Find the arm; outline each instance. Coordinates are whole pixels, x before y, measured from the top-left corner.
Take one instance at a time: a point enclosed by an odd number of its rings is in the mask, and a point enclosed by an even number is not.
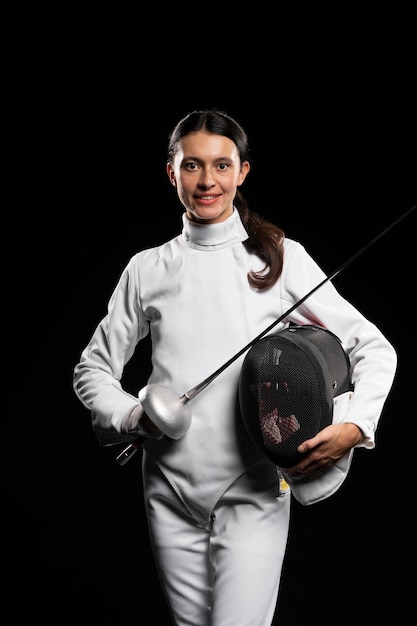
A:
[[[132,356],[139,341],[146,336],[149,331],[148,322],[139,305],[138,274],[136,270],[137,257],[133,257],[123,272],[109,302],[107,314],[98,325],[90,341],[83,351],[79,362],[74,369],[73,385],[75,393],[84,406],[91,411],[93,429],[102,445],[131,441],[147,431],[138,430],[139,421],[144,415],[139,399],[123,389],[120,381],[126,364]]]
[[[304,442],[298,449],[307,456],[295,466],[286,470],[289,479],[302,477],[310,479],[321,475],[341,460],[345,460],[354,447],[362,446],[370,449],[375,446],[375,432],[386,401],[394,381],[397,364],[397,358],[394,348],[378,328],[340,295],[330,282],[324,285],[291,314],[291,320],[298,324],[313,323],[329,329],[341,339],[344,348],[350,359],[354,391],[343,415],[313,438]],[[286,272],[283,276],[283,293],[289,302],[294,302],[308,292],[325,277],[320,268],[299,244],[292,243],[286,251]]]

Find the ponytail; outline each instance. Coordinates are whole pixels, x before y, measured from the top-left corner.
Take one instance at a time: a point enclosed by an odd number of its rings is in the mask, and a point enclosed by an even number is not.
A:
[[[265,264],[264,268],[257,272],[251,270],[248,274],[248,280],[251,286],[260,291],[267,289],[274,285],[282,274],[284,250],[283,252],[284,231],[275,225],[249,209],[246,200],[238,189],[234,202],[235,206],[239,212],[243,224],[248,234],[248,239],[242,243],[248,251],[257,255]]]

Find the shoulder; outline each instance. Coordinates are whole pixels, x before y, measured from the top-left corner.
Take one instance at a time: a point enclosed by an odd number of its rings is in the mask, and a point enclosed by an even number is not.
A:
[[[283,279],[286,283],[289,281],[299,283],[302,277],[308,282],[322,280],[324,276],[324,272],[318,263],[301,242],[290,238],[285,238],[283,243],[284,247]]]
[[[297,240],[291,238],[285,237],[283,243],[284,250],[284,254],[288,256],[291,255],[305,256],[309,256],[303,244]]]
[[[135,253],[130,259],[128,266],[139,266],[158,263],[162,259],[169,258],[176,254],[181,246],[180,241],[180,236],[178,235],[170,240],[158,245],[143,249]]]

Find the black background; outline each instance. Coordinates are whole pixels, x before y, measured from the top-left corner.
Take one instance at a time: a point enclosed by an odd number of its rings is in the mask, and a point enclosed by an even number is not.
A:
[[[191,102],[186,106],[170,106],[168,111],[150,110],[137,126],[71,123],[45,115],[35,121],[24,119],[10,127],[6,147],[7,196],[3,270],[4,350],[9,406],[3,448],[6,505],[3,510],[7,579],[5,599],[19,616],[55,626],[64,623],[139,624],[171,624],[151,556],[143,510],[139,453],[123,468],[114,461],[119,448],[100,448],[91,428],[89,414],[72,392],[72,370],[94,329],[106,311],[107,300],[126,262],[137,250],[160,243],[180,231],[182,209],[165,174],[166,136],[180,117],[194,107],[215,105],[235,116],[248,132],[252,148],[253,168],[243,188],[252,208],[280,225],[289,237],[300,240],[328,274],[335,270],[416,203],[415,130],[392,122],[355,124],[312,122],[298,128],[276,120],[261,106],[229,105],[223,102]],[[415,313],[415,211],[395,225],[333,280],[347,298],[382,329],[398,351],[399,370],[377,432],[377,447],[371,451],[358,450],[347,481],[331,499],[310,508],[293,503],[292,522],[276,623],[280,626],[366,624],[390,614],[403,626],[410,624],[416,584],[415,497]],[[146,379],[146,368],[134,359],[137,379]]]

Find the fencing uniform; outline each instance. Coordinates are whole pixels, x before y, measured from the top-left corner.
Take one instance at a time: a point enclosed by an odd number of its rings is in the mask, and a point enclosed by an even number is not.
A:
[[[176,625],[182,626],[268,626],[273,618],[288,532],[290,497],[280,494],[275,466],[252,443],[239,412],[238,385],[243,354],[189,403],[193,418],[188,432],[178,440],[148,438],[144,445],[142,473],[151,540],[161,580]],[[225,221],[211,225],[191,223],[184,213],[182,233],[165,244],[136,253],[126,266],[112,295],[106,316],[100,323],[74,371],[74,390],[91,413],[93,426],[102,444],[126,440],[126,423],[133,410],[141,411],[139,398],[125,391],[120,382],[125,365],[150,331],[152,342],[152,372],[148,382],[168,387],[179,397],[218,369],[326,277],[300,243],[285,238],[283,274],[275,285],[262,293],[250,287],[247,272],[263,270],[263,262],[241,244],[248,237],[237,210]],[[361,446],[373,448],[376,427],[395,374],[396,358],[393,348],[379,330],[337,292],[329,281],[272,330],[276,332],[290,323],[325,326],[340,338],[351,363],[355,391],[339,421],[355,422],[363,432]],[[305,503],[326,497],[336,489],[347,472],[350,458],[333,482],[320,481],[316,491],[305,496]],[[294,485],[294,493],[303,502],[303,486]]]

